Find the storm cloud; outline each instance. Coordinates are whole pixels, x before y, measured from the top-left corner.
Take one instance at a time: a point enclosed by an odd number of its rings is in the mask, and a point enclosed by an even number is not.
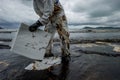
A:
[[[65,10],[66,15],[68,20],[68,23],[71,25],[79,25],[79,27],[83,27],[87,25],[87,26],[96,27],[120,27],[120,0],[73,0],[60,0],[60,1],[63,6]],[[20,23],[22,22],[31,23],[38,19],[38,17],[35,13],[32,6],[32,0],[1,0],[0,7],[0,26],[1,24],[10,23]]]
[[[90,25],[90,26],[94,25],[99,26],[105,27],[103,26],[118,27],[120,26],[120,0],[73,0],[75,1],[68,0],[68,4],[66,1],[67,6],[65,6],[66,10],[68,9],[70,10],[66,11],[69,19],[69,22],[75,24],[73,23],[77,24]],[[69,17],[69,16],[73,16],[74,17]],[[64,0],[63,4],[65,2]]]
[[[33,9],[32,6],[32,1],[30,0],[11,0],[13,1],[9,0],[1,0],[0,5],[0,26],[6,27],[5,26],[9,27],[13,27],[13,25],[18,24],[22,22],[28,23],[33,21],[37,19],[38,18],[36,14],[35,14]]]

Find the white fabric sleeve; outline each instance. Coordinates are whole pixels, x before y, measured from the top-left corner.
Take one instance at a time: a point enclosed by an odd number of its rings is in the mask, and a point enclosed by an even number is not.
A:
[[[35,0],[33,2],[33,7],[36,13],[39,14],[39,8],[35,5],[37,5],[35,1]]]
[[[49,20],[49,17],[53,15],[52,14],[54,10],[54,0],[44,0],[44,8],[42,17],[39,18],[39,21],[44,25],[48,24]]]

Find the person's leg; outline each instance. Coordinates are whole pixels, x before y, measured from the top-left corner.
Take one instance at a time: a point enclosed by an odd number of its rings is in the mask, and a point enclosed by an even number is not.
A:
[[[54,36],[56,31],[55,30],[52,34],[52,35],[50,39],[49,43],[46,48],[45,57],[49,57],[54,56],[51,51],[52,51],[53,44],[52,46]]]
[[[67,56],[67,55],[70,55],[70,51],[69,51],[70,45],[69,45],[69,36],[67,36],[65,34],[62,34],[60,32],[57,33],[59,34],[59,38],[60,38],[60,44],[61,44],[61,52],[62,52],[62,56]],[[64,36],[66,36],[65,38]],[[64,35],[64,36],[63,35]]]
[[[64,62],[69,61],[70,57],[70,47],[69,34],[67,23],[67,21],[66,20],[62,20],[64,19],[62,18],[59,23],[59,25],[58,23],[56,28],[57,28],[58,35],[59,34],[61,44],[62,58],[63,63]]]
[[[70,45],[69,42],[70,44],[69,39],[69,32],[67,32],[63,27],[62,30],[59,28],[57,28],[58,33],[60,38],[61,45],[62,59],[62,63],[69,63],[70,59]]]
[[[69,33],[67,22],[66,16],[65,15],[61,16],[58,20],[57,27],[56,25],[57,31],[58,33],[60,38],[61,44],[62,58],[62,63],[68,63],[70,60],[70,46]]]

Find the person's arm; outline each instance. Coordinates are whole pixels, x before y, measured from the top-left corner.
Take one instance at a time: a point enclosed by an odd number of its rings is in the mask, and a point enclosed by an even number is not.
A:
[[[39,14],[39,9],[35,1],[37,0],[33,0],[33,4],[34,12],[35,10],[36,14]]]
[[[54,9],[54,0],[44,0],[44,10],[43,8],[44,12],[43,10],[43,16],[39,18],[39,21],[44,25],[46,25],[49,21],[49,17],[52,16]]]
[[[44,12],[43,10],[43,16],[38,19],[40,20],[38,20],[33,24],[29,27],[29,31],[33,32],[36,31],[39,26],[42,26],[48,24],[49,20],[49,17],[53,15],[52,14],[54,10],[54,1],[52,0],[44,0],[44,10],[43,8]],[[34,6],[34,8],[38,8],[36,7]],[[34,3],[34,5],[35,5],[35,4]]]

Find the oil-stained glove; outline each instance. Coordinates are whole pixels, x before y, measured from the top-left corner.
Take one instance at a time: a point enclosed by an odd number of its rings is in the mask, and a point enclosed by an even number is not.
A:
[[[29,31],[33,32],[37,30],[39,26],[43,26],[41,22],[40,22],[38,19],[35,23],[30,26],[29,27]]]

